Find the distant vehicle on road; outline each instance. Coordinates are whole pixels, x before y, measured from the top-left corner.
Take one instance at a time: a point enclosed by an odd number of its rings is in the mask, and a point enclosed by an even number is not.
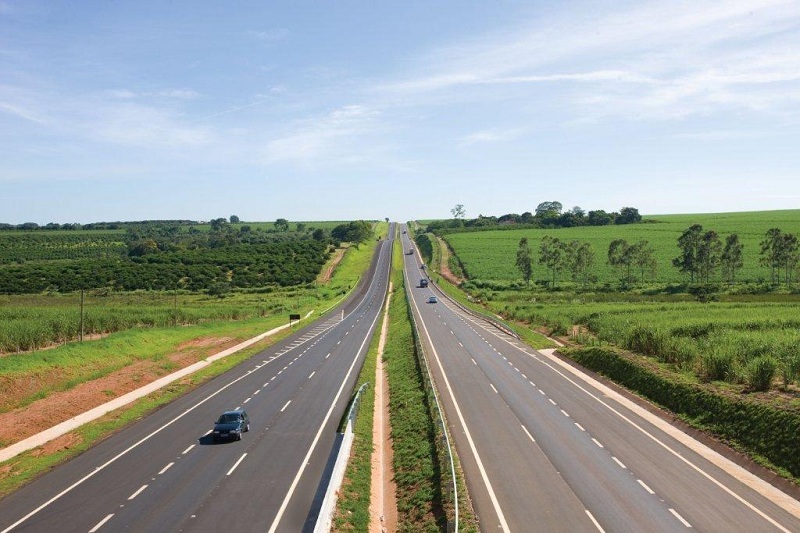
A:
[[[419,287],[422,288],[428,287],[428,280],[424,278],[421,278],[419,283]]]
[[[437,303],[438,301],[437,297],[434,295],[432,296],[430,296],[428,300],[428,303]]]
[[[248,432],[250,428],[248,415],[243,409],[238,409],[224,412],[215,423],[212,435],[212,441],[216,443],[222,440],[242,440],[242,432]]]
[[[409,249],[406,253],[406,255],[412,255],[414,254],[414,250],[413,249]]]

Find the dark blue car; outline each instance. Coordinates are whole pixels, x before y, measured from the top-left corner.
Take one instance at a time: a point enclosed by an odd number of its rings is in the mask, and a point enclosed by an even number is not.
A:
[[[249,431],[250,427],[249,423],[249,419],[246,412],[240,408],[236,410],[228,411],[223,413],[215,423],[212,435],[212,439],[214,443],[224,440],[241,440],[243,433]]]

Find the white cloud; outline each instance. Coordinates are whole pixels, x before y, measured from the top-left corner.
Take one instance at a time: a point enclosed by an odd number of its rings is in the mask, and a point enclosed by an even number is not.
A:
[[[0,111],[35,123],[44,124],[46,121],[38,116],[37,114],[19,105],[5,102],[0,102]]]
[[[596,4],[572,5],[562,13],[523,23],[517,30],[488,35],[437,50],[422,60],[407,75],[376,87],[389,100],[419,104],[443,102],[445,93],[461,101],[468,98],[482,102],[507,94],[512,86],[539,83],[561,83],[567,90],[532,96],[516,91],[510,97],[542,102],[545,107],[558,100],[572,106],[569,112],[595,119],[611,116],[659,120],[706,114],[734,108],[760,112],[785,109],[797,102],[790,94],[800,92],[800,34],[794,30],[800,22],[800,3],[787,0],[739,0],[726,2],[652,2],[617,8],[613,13],[598,13]],[[583,16],[575,17],[575,11],[584,8]]]
[[[250,38],[260,41],[278,41],[286,38],[289,34],[289,29],[279,28],[275,29],[261,30],[250,30],[245,33]]]
[[[293,132],[268,142],[265,151],[265,159],[267,163],[285,162],[283,161],[311,164],[322,161],[351,163],[362,160],[364,156],[363,146],[359,146],[360,142],[367,141],[369,136],[376,128],[376,123],[379,113],[366,107],[358,105],[348,105],[334,110],[320,117],[299,122]]]
[[[513,140],[517,138],[524,133],[524,130],[517,128],[504,130],[496,129],[491,129],[474,132],[466,136],[461,140],[460,144],[463,148],[477,144],[505,142]]]

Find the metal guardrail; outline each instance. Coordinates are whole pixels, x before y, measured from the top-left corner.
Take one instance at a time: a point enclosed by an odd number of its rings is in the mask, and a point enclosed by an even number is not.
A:
[[[346,417],[343,430],[339,432],[342,436],[342,441],[336,457],[330,479],[314,528],[314,533],[325,533],[330,531],[336,506],[337,495],[343,481],[345,472],[349,459],[354,436],[353,429],[360,407],[362,393],[368,386],[370,382],[365,382],[359,388],[351,404]]]
[[[444,503],[450,503],[453,507],[453,521],[447,516],[447,531],[457,533],[459,529],[459,517],[458,494],[453,453],[445,418],[424,349],[420,340],[415,316],[411,307],[408,275],[404,272],[407,309],[411,320],[417,358],[423,373],[423,380],[428,401],[428,405],[431,406],[431,415],[437,425],[439,441],[437,445],[437,457],[440,463],[440,472],[450,471],[452,477],[444,488],[443,493],[446,500]]]

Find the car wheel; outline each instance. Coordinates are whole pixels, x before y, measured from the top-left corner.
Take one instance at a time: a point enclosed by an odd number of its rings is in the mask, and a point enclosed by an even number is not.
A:
[[[240,441],[242,440],[242,433],[239,433],[237,436],[237,440]]]

